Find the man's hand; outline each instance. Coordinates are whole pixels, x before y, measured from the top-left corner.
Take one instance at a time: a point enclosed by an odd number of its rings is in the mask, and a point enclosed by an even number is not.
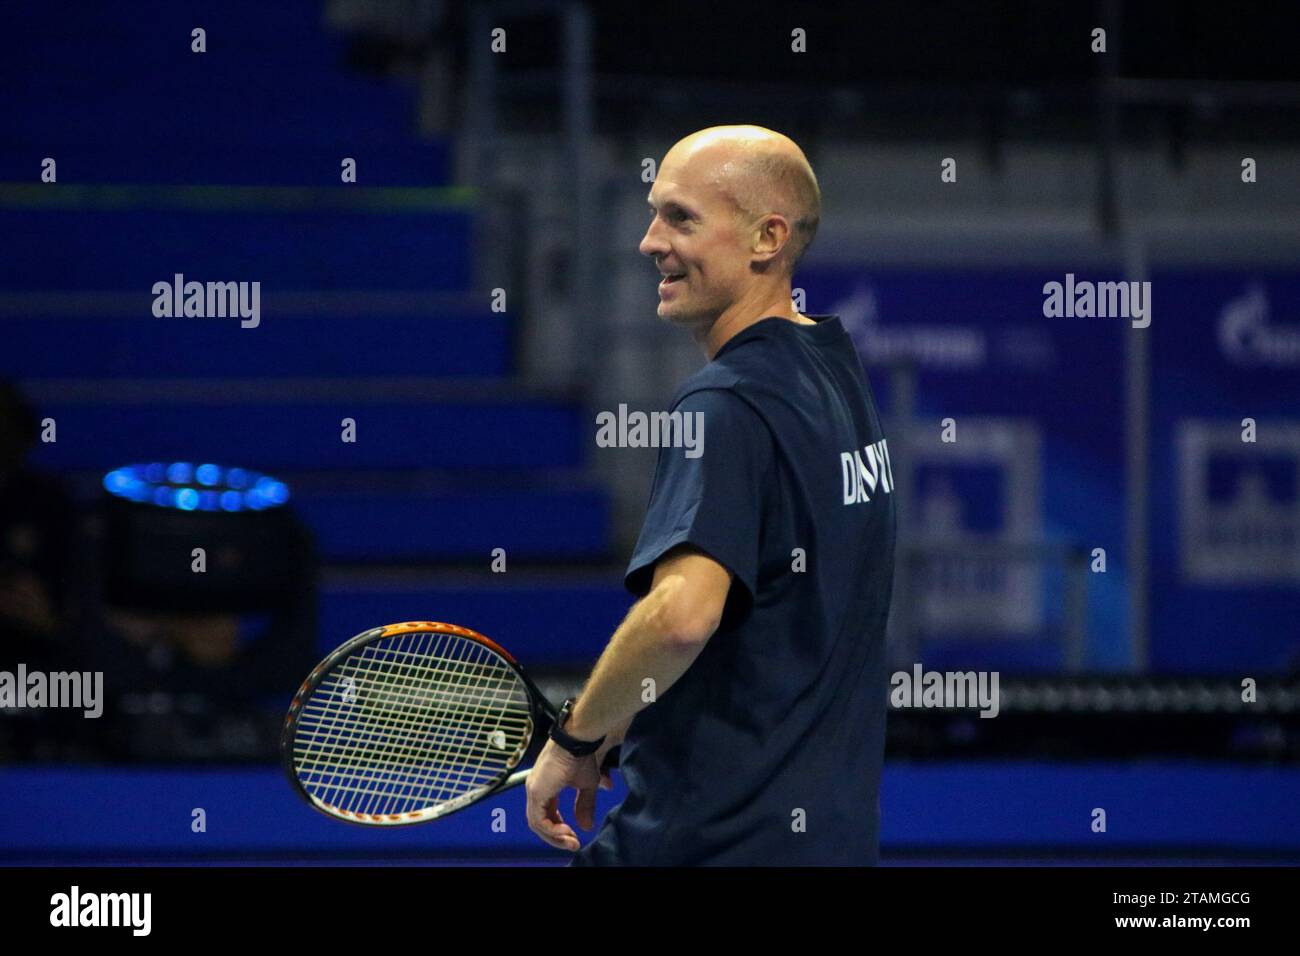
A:
[[[575,852],[582,846],[575,832],[564,820],[558,808],[558,796],[566,787],[576,787],[578,792],[574,807],[576,822],[587,832],[595,827],[596,788],[611,789],[610,777],[601,773],[596,754],[581,758],[575,757],[549,739],[526,781],[528,826],[543,840],[554,847]]]

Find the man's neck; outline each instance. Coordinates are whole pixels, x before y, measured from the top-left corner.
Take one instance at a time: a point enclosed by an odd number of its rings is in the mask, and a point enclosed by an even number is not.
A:
[[[766,306],[756,306],[742,301],[729,308],[701,335],[695,337],[708,359],[712,360],[725,344],[736,335],[765,318],[777,317],[801,324],[811,325],[816,323],[794,310],[789,286],[776,296],[758,300],[769,302]]]

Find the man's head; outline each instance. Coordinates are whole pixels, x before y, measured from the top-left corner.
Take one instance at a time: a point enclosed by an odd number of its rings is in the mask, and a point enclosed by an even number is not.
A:
[[[763,311],[778,303],[783,310],[789,308],[791,278],[800,258],[815,237],[820,217],[820,192],[813,172],[801,149],[785,135],[758,126],[719,126],[697,131],[675,144],[664,157],[648,199],[653,217],[639,251],[654,258],[661,272],[682,277],[659,285],[659,316],[704,332],[728,310]]]

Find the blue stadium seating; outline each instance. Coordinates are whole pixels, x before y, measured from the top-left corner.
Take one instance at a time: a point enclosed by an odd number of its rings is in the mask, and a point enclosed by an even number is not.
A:
[[[510,570],[498,575],[487,571],[489,561],[486,552],[477,564],[483,573],[459,579],[449,575],[428,575],[417,578],[386,581],[356,576],[325,581],[322,590],[320,608],[322,654],[351,636],[375,625],[411,620],[444,620],[470,627],[502,643],[532,671],[577,664],[589,664],[597,657],[633,600],[621,586],[621,566],[607,572],[545,576]]]
[[[57,293],[27,315],[12,306],[1,319],[0,376],[26,384],[42,415],[57,421],[58,441],[37,450],[35,465],[84,476],[142,460],[195,460],[240,464],[284,477],[294,489],[293,507],[313,532],[325,565],[486,569],[493,548],[505,548],[511,572],[472,587],[433,582],[405,594],[354,587],[323,596],[321,642],[392,618],[440,616],[504,634],[540,663],[584,661],[595,655],[628,605],[615,568],[593,585],[590,572],[510,584],[520,563],[600,562],[610,556],[611,506],[607,492],[585,474],[589,439],[578,404],[513,388],[512,316],[490,312],[474,281],[473,194],[453,189],[453,142],[416,136],[415,85],[408,79],[368,75],[347,65],[348,38],[327,28],[320,0],[227,0],[219,5],[145,0],[126,9],[88,2],[67,10],[20,4],[0,35],[0,110],[7,119],[0,159],[0,225],[15,241],[0,262],[0,288],[11,294]],[[260,325],[241,329],[239,318],[155,317],[153,286],[178,274],[192,282],[261,282]],[[40,184],[41,161],[57,160],[58,182]],[[339,180],[344,156],[357,160],[357,184]],[[344,417],[357,420],[357,442],[339,440]],[[207,52],[190,51],[193,28],[206,29]],[[539,624],[550,618],[567,622],[551,636]],[[47,38],[39,46],[16,41],[34,34]]]
[[[182,152],[170,151],[163,155],[151,148],[142,149],[137,140],[76,141],[63,125],[42,136],[29,135],[20,145],[0,152],[0,182],[35,182],[45,157],[56,159],[59,184],[151,183],[173,185],[341,186],[342,160],[349,157],[356,162],[356,182],[348,188],[389,187],[435,187],[448,184],[452,158],[446,141],[381,143],[357,135],[341,136],[334,142],[243,143],[221,142]]]
[[[55,469],[107,469],[130,463],[157,460],[187,460],[237,464],[261,470],[489,469],[516,472],[542,468],[574,468],[583,464],[584,437],[580,414],[574,406],[528,399],[451,402],[389,402],[347,401],[343,394],[328,402],[243,400],[237,395],[216,395],[212,401],[171,400],[160,390],[155,397],[129,401],[98,400],[92,403],[43,402],[41,412],[57,421],[58,441],[40,446],[35,463]],[[357,441],[341,442],[342,419],[355,419]]]
[[[435,315],[369,315],[359,312],[337,316],[277,315],[270,299],[264,300],[262,322],[255,328],[242,329],[238,319],[162,319],[151,316],[148,296],[141,296],[135,313],[123,317],[45,316],[7,320],[3,323],[6,347],[0,354],[0,377],[54,379],[91,378],[249,378],[426,376],[433,372],[440,378],[502,377],[511,371],[509,317],[498,312],[439,309]],[[77,349],[50,346],[56,331],[58,341],[77,341]]]
[[[180,1],[132,3],[129,8],[92,2],[65,5],[20,4],[6,10],[6,28],[0,36],[0,113],[6,117],[6,134],[10,141],[36,143],[54,137],[92,143],[114,138],[143,147],[164,167],[170,157],[214,144],[310,144],[335,147],[351,144],[346,156],[369,145],[412,138],[414,90],[399,83],[349,73],[344,67],[345,39],[322,28],[323,4],[314,0],[280,0],[276,3],[230,0],[217,4]],[[197,54],[191,50],[191,31],[199,26],[207,32],[207,51]],[[44,38],[39,45],[24,40],[34,34]]]
[[[480,484],[473,488],[429,493],[366,491],[298,494],[294,508],[315,533],[318,548],[326,561],[465,561],[485,566],[493,549],[502,548],[511,560],[601,558],[608,548],[609,500],[601,488],[547,488],[534,485],[484,487]]]
[[[462,210],[424,210],[413,212],[372,212],[305,210],[272,211],[218,208],[226,199],[217,194],[210,211],[138,208],[117,211],[70,209],[11,209],[4,212],[4,226],[8,234],[22,237],[0,261],[0,284],[9,289],[138,290],[145,315],[151,314],[154,283],[171,282],[177,272],[196,282],[260,281],[264,290],[467,290],[471,283],[471,216]]]

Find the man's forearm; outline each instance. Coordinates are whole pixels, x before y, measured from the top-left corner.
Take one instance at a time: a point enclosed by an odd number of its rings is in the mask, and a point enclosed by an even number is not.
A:
[[[673,630],[669,603],[675,599],[673,589],[656,587],[644,598],[636,603],[615,632],[589,678],[566,728],[577,739],[595,739],[625,728],[634,715],[673,685],[690,666],[703,648],[704,642],[683,640]],[[647,693],[646,679],[652,680],[653,694]]]

